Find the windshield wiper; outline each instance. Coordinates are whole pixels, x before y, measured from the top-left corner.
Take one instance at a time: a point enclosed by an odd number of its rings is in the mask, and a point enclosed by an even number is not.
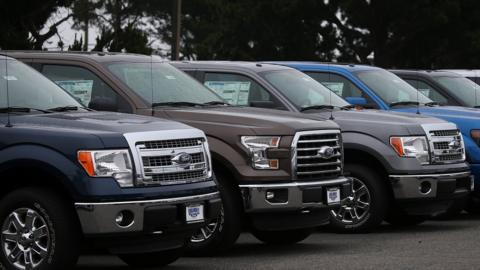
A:
[[[38,109],[34,108],[22,107],[2,107],[4,108],[0,108],[0,113],[29,113],[32,111],[38,111],[44,113],[51,113],[51,111],[47,110]]]
[[[343,110],[348,110],[354,106],[350,105],[342,106],[328,105],[312,105],[314,106],[309,106],[301,108],[300,110],[301,112],[311,110],[317,110],[328,109],[332,110],[336,108]]]
[[[232,105],[226,102],[220,101],[211,101],[209,102],[203,103],[203,105],[221,105],[230,106]]]
[[[48,111],[60,112],[71,111],[76,111],[80,108],[76,106],[60,106],[62,107],[57,107],[48,109]]]
[[[433,102],[428,102],[424,104],[425,106],[432,107],[439,105],[437,102],[431,101]]]
[[[200,103],[188,102],[180,101],[178,102],[168,102],[154,103],[153,102],[152,107],[169,106],[187,106],[191,107],[200,106],[205,106],[205,105]]]
[[[421,104],[420,103],[416,101],[400,101],[398,102],[393,102],[388,105],[391,107],[400,106],[409,105],[413,105],[417,106]]]

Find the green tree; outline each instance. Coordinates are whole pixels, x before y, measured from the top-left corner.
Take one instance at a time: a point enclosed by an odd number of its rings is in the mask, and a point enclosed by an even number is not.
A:
[[[21,0],[13,1],[1,0],[0,5],[2,8],[0,12],[0,23],[2,26],[2,31],[0,31],[0,49],[34,49],[39,50],[43,49],[44,43],[53,36],[58,34],[57,27],[64,22],[71,18],[71,14],[67,14],[61,18],[57,18],[57,21],[51,24],[47,23],[52,14],[56,13],[60,7],[66,7],[70,5],[70,0],[56,0],[34,1]],[[48,25],[46,33],[41,31]]]

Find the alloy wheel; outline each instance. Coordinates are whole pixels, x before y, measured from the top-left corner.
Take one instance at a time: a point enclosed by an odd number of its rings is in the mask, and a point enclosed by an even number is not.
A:
[[[367,215],[370,209],[371,201],[371,197],[370,192],[364,182],[357,178],[351,176],[352,184],[352,194],[348,197],[343,200],[340,208],[336,210],[332,210],[331,213],[333,217],[344,224],[356,224],[362,221]]]
[[[200,243],[206,241],[212,237],[217,231],[221,231],[223,227],[224,221],[224,211],[222,206],[219,216],[211,222],[206,225],[198,230],[191,238],[190,241],[193,243]]]
[[[51,235],[46,220],[36,211],[29,208],[19,208],[9,214],[3,223],[1,237],[1,243],[2,249],[9,262],[16,268],[22,270],[26,270],[35,269],[43,263],[47,259],[50,249]]]

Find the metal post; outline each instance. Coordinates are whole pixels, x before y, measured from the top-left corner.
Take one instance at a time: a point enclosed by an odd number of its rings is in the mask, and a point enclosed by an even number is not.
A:
[[[174,9],[172,19],[172,31],[173,37],[171,49],[171,56],[172,60],[179,60],[180,49],[181,31],[181,8],[182,0],[173,0],[174,2]]]

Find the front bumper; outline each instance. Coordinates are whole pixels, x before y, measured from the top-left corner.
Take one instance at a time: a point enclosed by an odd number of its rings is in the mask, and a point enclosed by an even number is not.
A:
[[[240,185],[245,210],[249,215],[253,228],[264,230],[281,230],[314,227],[328,222],[330,210],[340,207],[340,201],[351,194],[351,180],[345,177],[341,177],[333,180],[268,184]],[[328,203],[327,192],[330,189],[339,189],[340,193],[339,203]]]
[[[465,199],[470,194],[473,183],[473,177],[469,171],[439,174],[402,175],[390,175],[393,191],[397,204],[403,208],[408,214],[415,215],[435,215],[446,211],[454,201]]]
[[[219,213],[221,206],[220,196],[218,192],[191,196],[153,200],[131,201],[105,202],[91,203],[75,203],[76,210],[80,221],[83,232],[86,236],[112,234],[138,233],[157,234],[166,234],[170,230],[178,231],[180,229],[185,228],[193,232],[197,227],[201,227],[204,223],[197,223],[195,227],[186,222],[185,211],[187,205],[193,205],[200,204],[204,205],[204,211],[205,221],[215,218]],[[133,219],[130,225],[126,226],[117,225],[116,218],[121,211],[126,211],[133,214]]]

